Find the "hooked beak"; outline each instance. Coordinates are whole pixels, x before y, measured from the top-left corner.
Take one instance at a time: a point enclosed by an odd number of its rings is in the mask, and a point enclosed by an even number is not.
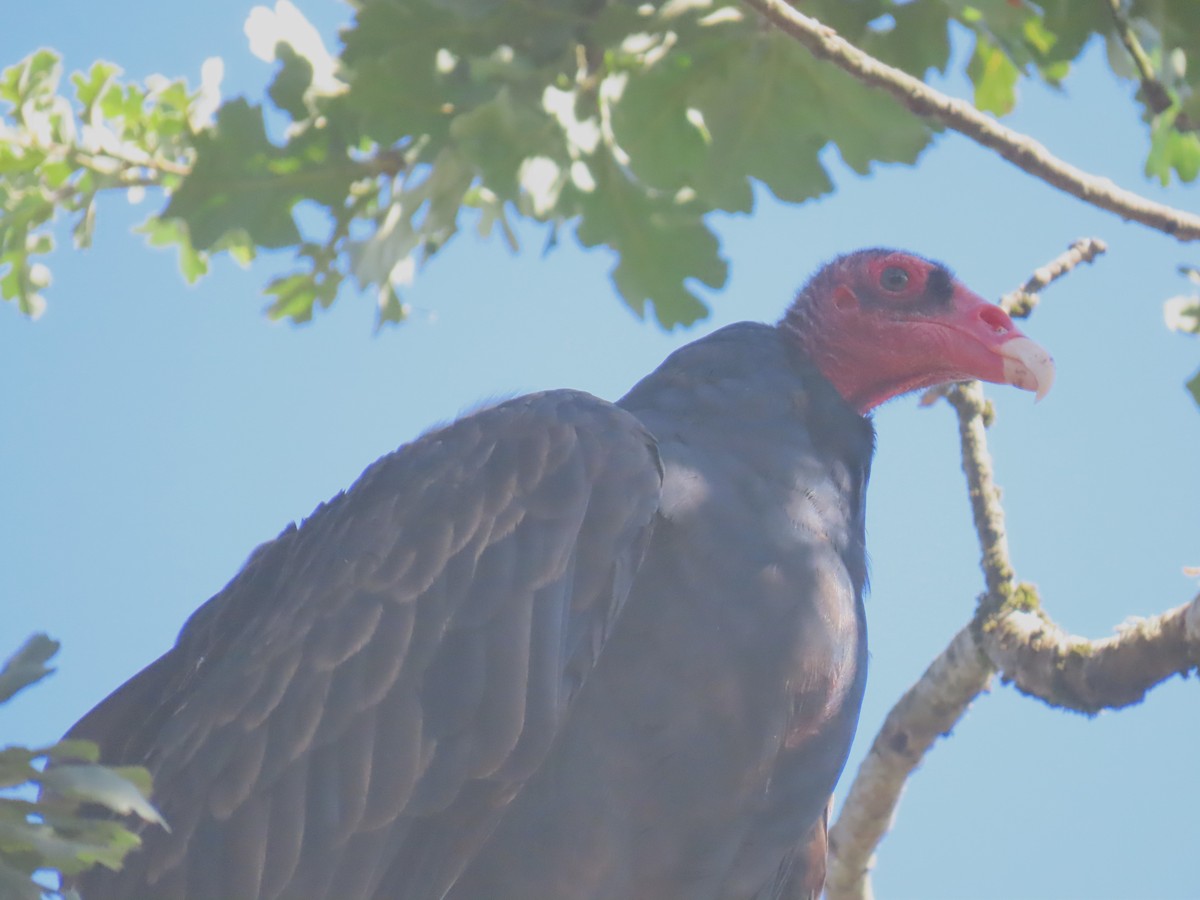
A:
[[[1044,348],[1023,334],[1002,308],[985,300],[959,284],[953,296],[953,309],[943,322],[963,338],[957,348],[951,351],[952,359],[955,353],[965,375],[994,383],[1009,384],[1035,393],[1039,401],[1049,392],[1054,380],[1055,372],[1052,357]]]
[[[1018,336],[1001,344],[998,351],[1003,361],[1003,375],[1006,382],[1022,389],[1035,392],[1037,401],[1041,400],[1049,391],[1054,381],[1055,369],[1052,357],[1038,344],[1025,336]]]

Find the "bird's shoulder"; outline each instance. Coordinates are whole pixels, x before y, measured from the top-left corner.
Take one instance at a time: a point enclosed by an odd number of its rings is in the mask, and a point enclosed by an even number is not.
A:
[[[471,824],[445,840],[463,852],[543,758],[573,697],[589,672],[624,602],[649,540],[663,473],[654,440],[634,415],[580,391],[550,391],[505,401],[430,432],[372,464],[353,486],[256,551],[236,578],[189,619],[174,649],[85,716],[72,734],[98,740],[108,761],[149,764],[158,784],[154,797],[174,831],[147,834],[147,852],[132,859],[122,890],[183,883],[202,895],[248,896],[284,885],[307,884],[313,896],[363,839],[385,829],[405,859],[404,822],[436,812]],[[413,882],[441,883],[462,860],[452,852],[430,854],[428,832],[415,847]],[[245,838],[219,861],[189,850],[230,828]],[[417,875],[422,860],[436,859],[436,870]]]

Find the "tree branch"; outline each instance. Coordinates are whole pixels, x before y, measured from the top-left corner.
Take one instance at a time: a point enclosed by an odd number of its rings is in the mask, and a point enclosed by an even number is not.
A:
[[[890,827],[905,783],[938,737],[951,731],[972,701],[989,686],[993,670],[981,653],[969,628],[964,628],[893,707],[874,741],[851,786],[829,836],[829,854],[826,893],[829,900],[872,900],[869,873],[874,864],[874,850]]]
[[[904,72],[887,65],[849,43],[828,26],[793,9],[782,0],[744,0],[747,4],[808,49],[816,58],[829,61],[867,85],[884,90],[917,115],[935,120],[996,152],[1022,170],[1090,204],[1174,236],[1181,241],[1200,240],[1200,217],[1153,201],[1119,187],[1107,179],[1087,173],[1055,157],[1040,143],[1003,125],[963,100],[949,97]]]
[[[1003,296],[999,302],[1000,306],[1014,318],[1027,318],[1039,301],[1039,292],[1069,272],[1082,263],[1091,263],[1098,256],[1108,251],[1105,241],[1095,238],[1084,238],[1073,242],[1068,249],[1050,262],[1035,270],[1027,281],[1019,288]]]
[[[1200,668],[1200,594],[1192,601],[1149,619],[1132,619],[1119,626],[1114,636],[1094,641],[1068,634],[1040,610],[1009,610],[982,631],[982,646],[990,660],[1020,691],[1058,707],[1089,714],[1139,703],[1150,688],[1176,674],[1185,675]]]
[[[826,892],[829,900],[870,900],[874,851],[891,825],[906,781],[939,736],[949,732],[998,670],[1005,681],[1051,705],[1089,714],[1138,702],[1150,688],[1169,677],[1200,669],[1200,595],[1189,603],[1152,618],[1126,624],[1114,637],[1093,641],[1068,635],[1042,611],[1035,587],[1016,583],[1007,544],[1004,515],[985,434],[993,413],[978,381],[951,386],[944,394],[957,413],[963,466],[981,550],[981,562],[987,590],[979,599],[974,617],[891,710],[857,774],[831,832]],[[1079,264],[1105,251],[1101,241],[1077,241],[1069,250],[1035,272],[1022,288],[1004,298],[1032,296],[1036,304],[1036,292]]]
[[[963,465],[981,549],[987,592],[981,599],[970,627],[982,651],[1005,681],[1053,706],[1088,714],[1138,703],[1149,689],[1174,674],[1185,675],[1200,667],[1200,598],[1150,619],[1136,620],[1118,628],[1117,635],[1094,641],[1068,634],[1042,610],[1035,587],[1015,584],[1004,528],[1004,515],[995,483],[985,430],[990,411],[979,381],[954,386],[946,395],[958,414]]]

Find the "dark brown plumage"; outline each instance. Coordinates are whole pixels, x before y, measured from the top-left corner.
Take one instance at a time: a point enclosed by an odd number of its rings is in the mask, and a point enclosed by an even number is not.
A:
[[[737,324],[680,349],[616,405],[571,390],[533,394],[473,414],[379,460],[348,490],[259,550],[230,584],[194,614],[173,649],[90,712],[70,734],[95,739],[108,762],[146,764],[156,776],[154,798],[173,831],[149,828],[122,873],[92,872],[80,882],[86,898],[193,898],[797,898],[818,894],[823,880],[829,796],[849,751],[865,681],[863,502],[873,447],[873,427],[861,413],[890,396],[950,377],[979,376],[1042,391],[1052,370],[1043,352],[934,263],[887,251],[865,251],[835,261],[812,280],[779,327]],[[876,343],[854,341],[855,321]]]

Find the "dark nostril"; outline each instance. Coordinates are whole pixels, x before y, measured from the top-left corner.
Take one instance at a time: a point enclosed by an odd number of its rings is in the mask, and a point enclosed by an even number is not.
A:
[[[1014,326],[1008,314],[998,306],[988,305],[980,310],[979,316],[986,326],[996,334],[1003,335],[1013,330]]]

